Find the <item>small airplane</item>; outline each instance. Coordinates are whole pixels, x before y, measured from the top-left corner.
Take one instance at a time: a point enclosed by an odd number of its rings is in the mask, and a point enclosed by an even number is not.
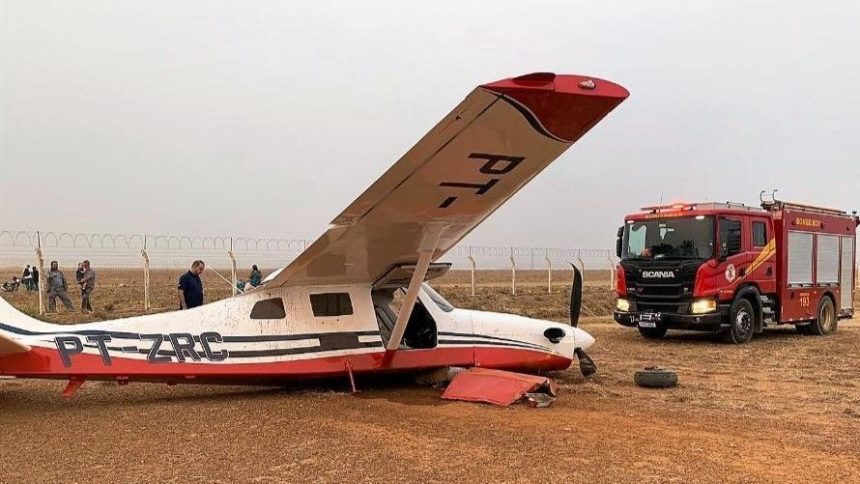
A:
[[[70,397],[87,380],[115,380],[120,384],[136,381],[179,383],[273,383],[304,378],[349,377],[354,386],[353,374],[427,371],[448,367],[480,367],[526,372],[566,370],[576,356],[586,377],[597,369],[585,351],[595,340],[577,325],[583,280],[575,274],[571,300],[571,325],[510,315],[455,308],[425,282],[445,273],[451,265],[436,261],[630,95],[618,84],[592,77],[536,73],[480,85],[334,220],[329,229],[291,263],[268,276],[260,286],[242,294],[188,310],[76,325],[50,324],[28,317],[0,298],[0,376],[69,380],[62,395]]]

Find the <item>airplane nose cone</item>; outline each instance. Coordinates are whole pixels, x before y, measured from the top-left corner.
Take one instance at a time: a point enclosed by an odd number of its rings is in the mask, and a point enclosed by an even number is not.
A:
[[[575,346],[584,350],[592,346],[595,341],[594,337],[585,331],[579,328],[573,328],[574,332]]]

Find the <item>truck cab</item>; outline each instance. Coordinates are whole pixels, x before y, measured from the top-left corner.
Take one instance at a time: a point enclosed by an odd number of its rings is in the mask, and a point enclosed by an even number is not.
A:
[[[667,206],[644,207],[641,212],[627,216],[618,231],[616,251],[620,261],[616,268],[616,290],[618,297],[614,318],[620,325],[636,327],[645,338],[662,338],[669,329],[716,331],[728,342],[738,344],[747,342],[769,324],[793,323],[803,332],[827,333],[835,330],[838,319],[853,316],[854,235],[858,217],[842,212],[774,201],[760,208],[732,203],[679,204]],[[797,234],[808,232],[809,227],[789,226],[796,221],[807,221],[817,219],[819,233],[802,239]],[[808,270],[811,274],[800,282],[791,276]],[[837,260],[835,273],[829,269],[827,277],[820,277]],[[822,270],[816,270],[820,260]],[[800,312],[801,303],[806,311]]]

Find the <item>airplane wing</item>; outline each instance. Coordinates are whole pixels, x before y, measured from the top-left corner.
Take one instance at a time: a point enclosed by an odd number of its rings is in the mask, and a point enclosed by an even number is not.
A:
[[[374,283],[397,267],[415,265],[421,252],[432,251],[432,261],[437,260],[625,99],[629,94],[623,87],[601,79],[572,75],[536,73],[479,86],[335,219],[328,230],[289,265],[268,278],[265,286]]]

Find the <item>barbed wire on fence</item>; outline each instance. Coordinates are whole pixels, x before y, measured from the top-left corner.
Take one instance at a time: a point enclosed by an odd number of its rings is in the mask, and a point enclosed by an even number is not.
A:
[[[11,267],[32,264],[44,270],[45,261],[56,260],[62,265],[73,265],[83,259],[89,259],[100,268],[142,268],[145,293],[144,309],[150,309],[149,290],[151,269],[185,269],[192,260],[205,257],[208,267],[215,270],[229,269],[230,279],[224,278],[236,294],[238,264],[249,266],[255,264],[262,268],[273,269],[287,265],[310,245],[310,240],[301,238],[292,239],[257,237],[107,233],[89,233],[50,231],[0,230],[0,267]],[[476,282],[475,271],[479,264],[482,270],[506,269],[511,271],[511,289],[514,294],[517,286],[516,275],[517,267],[547,270],[547,290],[552,291],[552,270],[566,269],[568,263],[576,263],[581,269],[586,270],[585,259],[594,263],[591,269],[607,270],[612,273],[611,251],[603,249],[457,245],[442,258],[457,267],[470,269],[473,295]],[[40,312],[44,309],[40,299]]]
[[[286,239],[243,237],[212,236],[162,235],[157,234],[87,233],[25,231],[0,230],[0,247],[25,248],[60,248],[97,249],[101,250],[114,249],[187,250],[210,250],[281,251],[289,252],[302,251],[310,244],[308,239]]]
[[[87,233],[48,231],[0,230],[0,260],[29,259],[29,253],[39,247],[43,253],[59,256],[87,256],[98,257],[103,260],[121,262],[138,260],[141,250],[147,250],[155,267],[162,261],[166,262],[185,255],[189,257],[215,252],[230,252],[242,259],[256,257],[267,262],[287,263],[306,249],[310,244],[310,240],[301,238],[292,239],[255,237],[205,236],[110,233]],[[445,257],[463,263],[469,258],[482,260],[486,264],[501,268],[507,267],[511,259],[529,259],[533,268],[546,258],[573,261],[589,258],[602,260],[612,255],[605,249],[459,245],[447,253]]]

